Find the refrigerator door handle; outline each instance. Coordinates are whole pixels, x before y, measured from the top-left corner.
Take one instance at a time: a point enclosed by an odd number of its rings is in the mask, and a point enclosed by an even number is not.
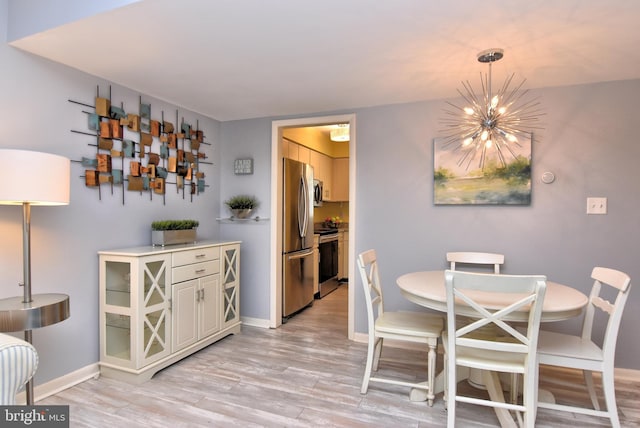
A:
[[[299,202],[298,207],[298,224],[299,236],[302,238],[306,237],[308,228],[308,218],[309,210],[307,193],[308,195],[308,189],[305,177],[301,177],[298,198]]]
[[[304,258],[309,256],[313,254],[313,250],[311,250],[305,253],[297,254],[289,256],[289,259],[292,260]]]

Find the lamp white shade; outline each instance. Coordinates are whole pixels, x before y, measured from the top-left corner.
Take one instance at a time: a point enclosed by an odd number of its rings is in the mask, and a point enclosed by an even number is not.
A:
[[[26,202],[32,205],[68,205],[70,198],[70,160],[64,157],[48,153],[24,150],[0,149],[0,205],[21,205]]]

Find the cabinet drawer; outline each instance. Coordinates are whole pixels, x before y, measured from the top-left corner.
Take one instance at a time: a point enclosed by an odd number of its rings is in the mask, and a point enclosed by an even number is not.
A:
[[[207,247],[198,249],[184,251],[180,251],[173,253],[172,258],[172,266],[174,267],[186,265],[201,262],[219,259],[219,247]]]
[[[192,279],[198,278],[214,274],[220,272],[220,265],[218,261],[208,261],[206,262],[196,263],[184,266],[174,267],[172,270],[172,283],[177,283]]]

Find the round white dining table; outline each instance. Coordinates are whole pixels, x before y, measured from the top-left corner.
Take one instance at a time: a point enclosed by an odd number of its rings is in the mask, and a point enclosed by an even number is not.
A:
[[[397,278],[397,284],[405,298],[421,306],[441,312],[447,313],[446,293],[444,271],[423,271],[408,273]],[[568,286],[553,282],[548,280],[546,289],[541,318],[541,322],[548,322],[566,320],[580,315],[588,302],[588,297],[581,292]],[[517,296],[508,293],[503,296],[492,293],[469,290],[465,293],[478,302],[494,309],[501,309],[512,303]],[[494,401],[503,401],[502,392],[496,375],[493,382],[484,385],[488,390]],[[458,380],[467,379],[473,384],[480,386],[479,378],[490,379],[468,370],[458,370]],[[515,426],[507,410],[496,408],[496,413],[503,427]],[[426,401],[426,391],[415,388],[411,390],[410,400],[415,401]],[[527,321],[527,312],[513,312],[504,320],[513,321]],[[461,304],[456,309],[458,314],[472,317],[477,316],[477,312]],[[436,377],[435,382],[434,393],[442,392],[444,385],[444,375],[441,371]],[[553,400],[548,398],[543,401]]]
[[[423,271],[408,273],[397,278],[397,284],[405,298],[421,306],[446,313],[446,296],[444,271]],[[542,312],[541,321],[546,322],[566,320],[581,314],[588,301],[587,295],[571,287],[547,280],[547,285]],[[493,309],[501,309],[513,302],[516,297],[512,294],[499,295],[495,293],[468,292],[469,296]],[[506,319],[510,321],[524,321],[528,318],[526,312],[514,312],[511,317]],[[456,311],[461,315],[476,316],[476,312],[461,305]],[[483,300],[483,294],[488,298]]]

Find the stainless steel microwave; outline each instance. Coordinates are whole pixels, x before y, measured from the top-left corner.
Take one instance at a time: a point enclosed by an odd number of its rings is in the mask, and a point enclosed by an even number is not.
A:
[[[313,189],[314,203],[314,207],[318,207],[322,206],[323,198],[323,181],[313,179],[313,184],[314,182]]]

